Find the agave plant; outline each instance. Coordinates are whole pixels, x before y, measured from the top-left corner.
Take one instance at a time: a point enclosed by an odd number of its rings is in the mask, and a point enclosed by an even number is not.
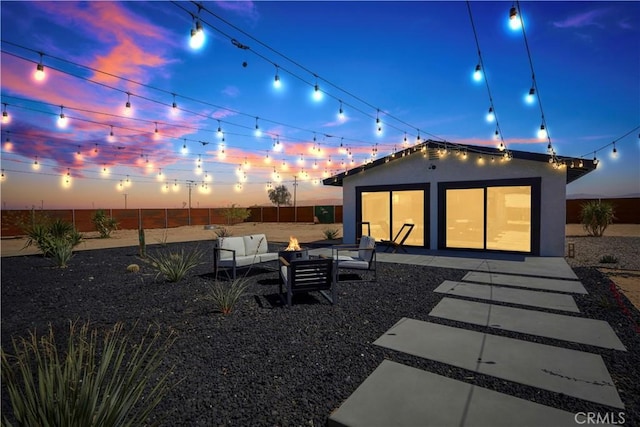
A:
[[[179,282],[186,274],[190,270],[201,264],[202,252],[196,248],[196,249],[186,252],[182,248],[180,252],[176,252],[169,250],[159,251],[154,255],[146,255],[152,266],[158,271],[158,275],[163,274],[169,282]]]
[[[71,322],[66,350],[59,353],[52,326],[47,335],[38,338],[33,331],[28,337],[13,341],[13,355],[6,354],[4,349],[0,349],[2,377],[13,412],[12,416],[18,425],[31,426],[132,426],[145,425],[150,414],[172,387],[169,383],[170,372],[160,372],[163,354],[168,351],[175,339],[171,333],[164,340],[161,333],[148,330],[141,341],[132,343],[130,336],[126,335],[122,324],[118,323],[99,338],[97,329],[90,330],[88,323],[79,325]],[[2,424],[10,427],[11,423],[5,412]]]

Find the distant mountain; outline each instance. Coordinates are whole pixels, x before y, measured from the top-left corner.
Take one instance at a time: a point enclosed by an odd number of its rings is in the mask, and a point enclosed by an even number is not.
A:
[[[599,194],[579,193],[574,194],[568,194],[566,197],[567,200],[582,199],[601,199],[622,198],[640,198],[640,193],[634,193],[622,195],[603,195]]]

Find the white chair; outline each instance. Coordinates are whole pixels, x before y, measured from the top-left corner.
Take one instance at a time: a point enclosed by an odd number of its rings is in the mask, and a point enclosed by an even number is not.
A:
[[[368,271],[373,273],[373,279],[369,280],[364,279],[358,280],[342,280],[347,282],[360,281],[377,281],[376,250],[376,243],[373,237],[365,235],[361,237],[359,245],[340,245],[332,247],[332,257],[336,266],[334,270],[336,277],[336,282],[340,282],[339,277],[340,270],[349,270]]]

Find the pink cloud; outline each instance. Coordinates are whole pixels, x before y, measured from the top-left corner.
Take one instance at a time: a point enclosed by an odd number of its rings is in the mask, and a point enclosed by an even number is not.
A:
[[[606,13],[606,9],[598,9],[594,10],[571,16],[562,21],[554,21],[553,24],[556,28],[580,28],[588,26],[596,26],[602,28],[604,27],[604,25],[595,21],[600,17]]]
[[[251,19],[252,20],[257,20],[259,16],[255,3],[252,1],[216,1],[215,4],[220,8],[227,11],[233,12],[237,14]]]

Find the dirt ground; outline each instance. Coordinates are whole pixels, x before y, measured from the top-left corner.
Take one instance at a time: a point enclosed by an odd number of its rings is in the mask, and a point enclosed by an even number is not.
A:
[[[281,223],[243,223],[225,227],[235,236],[264,233],[270,242],[287,242],[290,236],[294,236],[302,243],[324,240],[324,230],[337,229],[342,238],[342,224]],[[208,230],[201,226],[185,226],[167,229],[151,229],[145,230],[145,240],[147,245],[166,243],[202,240],[212,240],[215,236],[214,230]],[[116,230],[109,239],[99,239],[97,233],[85,233],[85,239],[76,250],[86,250],[138,245],[138,230]],[[600,269],[615,282],[633,304],[640,310],[640,271],[630,270],[624,270]],[[10,256],[35,254],[39,251],[33,247],[24,248],[26,240],[22,238],[1,239],[0,248],[1,257]],[[613,224],[607,228],[605,235],[609,236],[632,237],[640,237],[640,224]],[[567,224],[566,229],[566,236],[587,236],[580,224]]]
[[[342,237],[342,224],[281,223],[241,223],[224,227],[235,236],[240,236],[252,234],[265,234],[268,242],[288,242],[290,236],[294,236],[302,243],[324,240],[324,230],[339,230],[339,237]],[[198,226],[187,226],[164,229],[145,229],[145,241],[147,245],[204,240],[212,240],[216,235],[214,230],[207,230],[201,225]],[[98,237],[98,233],[84,233],[85,239],[75,250],[86,250],[130,246],[137,246],[139,243],[137,230],[118,230],[113,232],[110,238],[102,239]],[[27,239],[21,238],[1,239],[0,248],[1,256],[29,255],[39,253],[34,247],[24,248]]]

